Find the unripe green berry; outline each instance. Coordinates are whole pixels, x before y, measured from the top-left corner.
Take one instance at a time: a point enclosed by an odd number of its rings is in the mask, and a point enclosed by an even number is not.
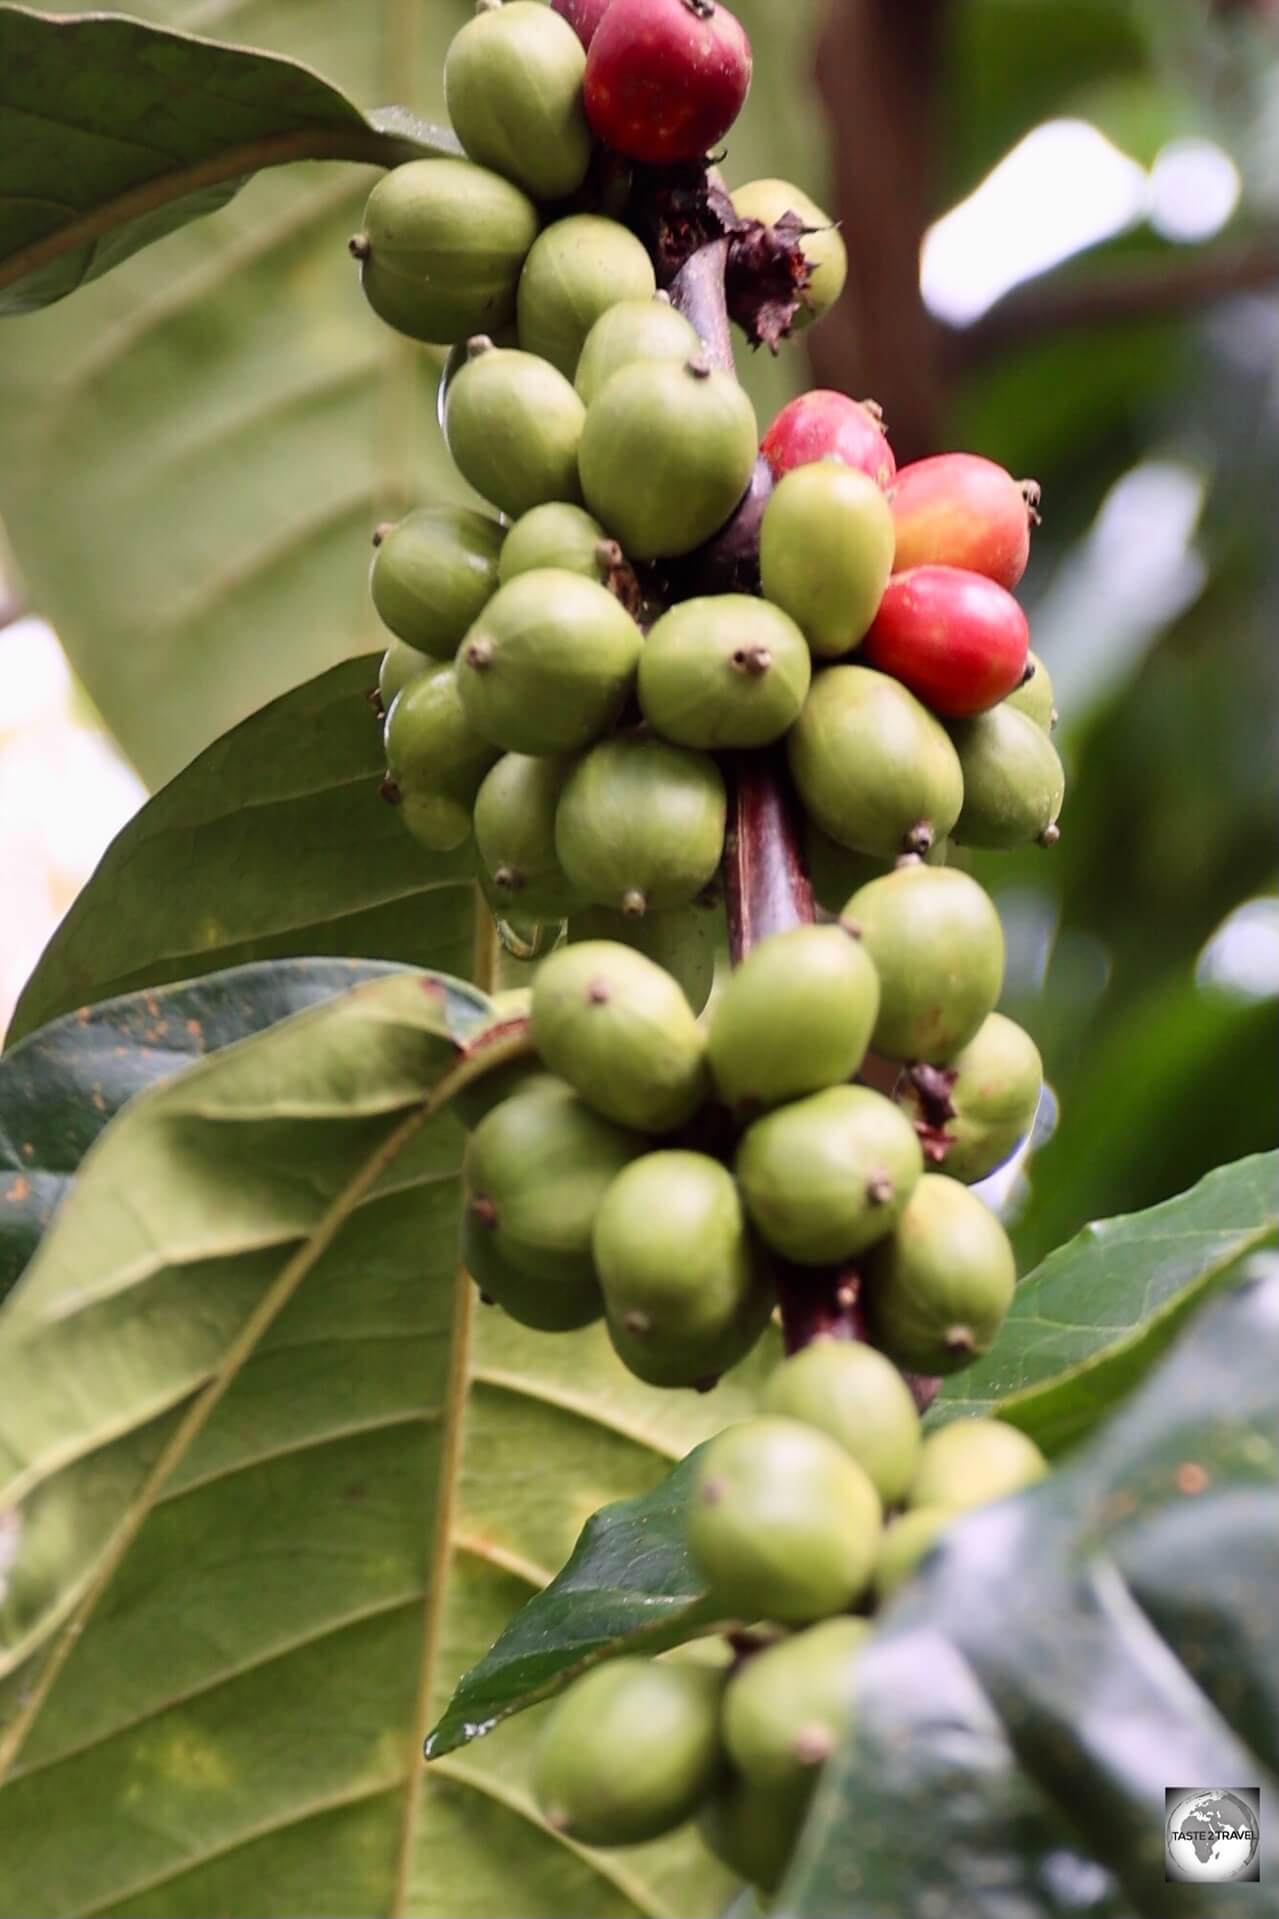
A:
[[[813,1785],[821,1766],[850,1729],[858,1659],[871,1630],[864,1620],[837,1617],[823,1621],[751,1655],[729,1680],[724,1699],[722,1737],[735,1770],[752,1784],[784,1791]]]
[[[945,729],[906,688],[884,675],[864,667],[837,665],[816,674],[799,720],[786,739],[791,774],[805,809],[833,839],[858,851],[891,860],[906,852],[923,852],[951,831],[962,806],[963,782],[958,757]]]
[[[484,1232],[497,1257],[526,1276],[555,1286],[595,1276],[590,1247],[596,1210],[614,1176],[643,1150],[643,1141],[592,1111],[566,1084],[547,1075],[538,1078],[489,1113],[468,1139],[463,1168],[467,1219]]]
[[[380,535],[371,568],[370,585],[374,606],[389,629],[410,646],[437,659],[451,660],[462,637],[498,588],[498,560],[505,539],[502,527],[487,515],[466,508],[439,506],[416,510]]]
[[[1042,659],[1032,649],[1027,656],[1027,665],[1034,667],[1034,673],[1003,701],[1006,706],[1026,714],[1046,733],[1050,733],[1058,723],[1052,679]]]
[[[444,91],[449,118],[470,159],[518,183],[537,200],[558,200],[581,186],[589,165],[592,143],[581,96],[586,54],[574,30],[549,9],[530,0],[508,0],[504,6],[483,9],[454,36],[444,60]]]
[[[757,453],[757,427],[750,399],[730,374],[715,370],[699,357],[683,365],[653,361],[633,364],[614,374],[592,400],[581,436],[580,477],[585,503],[622,544],[631,560],[678,556],[701,546],[730,518],[750,480]]]
[[[460,1244],[462,1262],[486,1300],[499,1307],[516,1323],[537,1331],[558,1332],[577,1330],[602,1318],[604,1311],[604,1298],[593,1270],[578,1258],[559,1261],[553,1273],[543,1269],[534,1275],[503,1255],[483,1219],[469,1212],[463,1215]]]
[[[873,1041],[874,1049],[892,1059],[946,1062],[970,1040],[995,1005],[1003,985],[1004,941],[998,913],[978,882],[957,869],[904,866],[859,889],[847,902],[843,917],[856,927],[879,974],[882,992]]]
[[[559,798],[571,763],[557,758],[506,754],[491,769],[475,796],[474,832],[492,896],[507,908],[538,920],[562,920],[581,902],[561,871],[555,851],[554,827]]]
[[[534,1763],[534,1789],[547,1825],[585,1845],[628,1845],[655,1838],[690,1819],[715,1788],[724,1767],[718,1725],[724,1673],[697,1664],[616,1658],[581,1676],[556,1706],[544,1730]]]
[[[588,407],[614,373],[636,362],[659,360],[684,364],[702,352],[699,337],[689,321],[673,307],[665,296],[642,298],[620,298],[598,317],[586,338],[576,367],[575,387]]]
[[[597,1213],[592,1243],[612,1336],[620,1355],[643,1380],[662,1386],[691,1386],[718,1376],[742,1358],[758,1338],[771,1312],[773,1298],[750,1238],[734,1181],[723,1166],[701,1153],[663,1150],[637,1159],[613,1181]]]
[[[1065,792],[1064,769],[1046,731],[1030,715],[1016,710],[1006,701],[974,718],[952,724],[951,732],[964,776],[964,804],[953,832],[957,844],[1007,851],[1037,839],[1053,843]]]
[[[602,526],[580,507],[569,503],[551,502],[532,509],[515,522],[506,535],[498,565],[498,580],[505,585],[521,574],[550,568],[579,574],[597,584],[606,584],[610,567],[600,549],[609,545]]]
[[[784,1791],[761,1787],[741,1779],[733,1779],[716,1792],[704,1810],[698,1828],[707,1849],[733,1872],[766,1894],[773,1894],[780,1885],[798,1841],[812,1795],[808,1781]]]
[[[364,212],[364,230],[351,241],[351,251],[360,262],[363,291],[379,317],[411,338],[447,346],[478,333],[495,332],[514,317],[519,273],[539,228],[537,209],[523,191],[498,174],[462,160],[414,160],[387,172],[372,190]]]
[[[892,569],[894,546],[893,515],[883,492],[870,475],[832,460],[798,466],[781,477],[765,508],[760,535],[760,564],[763,593],[795,619],[818,658],[832,658],[852,652],[870,628]]]
[[[784,1360],[769,1379],[761,1402],[764,1412],[800,1420],[828,1433],[866,1471],[886,1507],[897,1505],[905,1496],[916,1469],[921,1445],[920,1421],[913,1399],[898,1369],[878,1351],[858,1341],[822,1337]]]
[[[910,1510],[893,1517],[885,1529],[875,1570],[874,1585],[877,1600],[882,1604],[912,1575],[953,1519],[953,1513],[945,1508],[929,1506]]]
[[[627,946],[601,941],[569,944],[548,957],[539,970],[532,996],[532,1035],[542,1059],[598,1111],[621,1124],[654,1133],[667,1132],[691,1119],[707,1091],[706,1038],[677,983],[657,965]]]
[[[879,1006],[879,983],[875,968],[859,941],[838,926],[800,926],[775,934],[756,945],[725,982],[711,1018],[709,1050],[711,1070],[720,1096],[726,1104],[748,1114],[849,1080],[864,1059]]]
[[[764,746],[781,737],[796,721],[809,688],[812,663],[801,631],[784,612],[753,596],[728,593],[685,601],[668,610],[652,627],[640,657],[637,695],[645,717],[656,732],[677,744],[713,750]]]
[[[630,917],[690,905],[716,875],[722,853],[728,803],[722,775],[710,756],[652,739],[614,738],[587,751],[567,781],[557,814],[556,843],[561,866],[573,885],[592,903],[620,910]]]
[[[893,1232],[871,1251],[867,1262],[865,1303],[876,1343],[903,1368],[927,1375],[944,1375],[964,1367],[990,1349],[1012,1301],[1016,1278],[1014,1254],[1001,1224],[981,1200],[954,1179],[928,1173],[919,1180]]]
[[[529,252],[520,280],[517,307],[520,347],[549,361],[568,379],[573,380],[585,342],[597,321],[618,300],[650,300],[656,287],[653,265],[641,241],[617,222],[595,214],[576,214],[545,228]]]
[[[896,861],[856,852],[833,839],[807,815],[804,821],[804,841],[805,861],[816,902],[826,912],[838,917],[852,893],[894,868]],[[924,864],[942,866],[948,863],[950,841],[942,838],[921,855]]]
[[[498,591],[464,638],[457,655],[458,689],[475,730],[507,750],[534,755],[573,752],[599,737],[617,719],[631,690],[643,641],[639,627],[614,595],[602,586],[565,570],[548,569],[520,574]]]
[[[735,1170],[751,1220],[766,1243],[787,1259],[803,1265],[826,1265],[849,1260],[889,1233],[905,1207],[923,1167],[922,1152],[912,1124],[893,1103],[867,1087],[836,1086],[778,1108],[751,1124],[738,1147]]]
[[[893,1095],[925,1130],[944,1158],[940,1160],[949,1176],[970,1183],[982,1179],[1005,1162],[1031,1132],[1044,1084],[1041,1058],[1031,1038],[1021,1027],[1001,1014],[991,1013],[963,1049],[952,1057],[943,1075],[952,1116],[936,1126],[929,1123],[929,1102],[908,1072]]]
[[[586,412],[569,382],[553,367],[533,354],[473,342],[472,356],[450,381],[445,406],[445,433],[449,450],[462,476],[482,495],[507,515],[515,518],[546,502],[580,500],[577,460]]]
[[[876,1557],[882,1521],[881,1502],[865,1472],[827,1435],[791,1419],[759,1418],[729,1428],[708,1444],[700,1460],[689,1509],[688,1542],[693,1563],[725,1617],[749,1621],[767,1619],[790,1625],[807,1624],[850,1607],[867,1587]]]
[[[383,656],[378,675],[378,694],[384,714],[388,713],[398,694],[409,683],[435,664],[429,656],[396,639]]]
[[[453,666],[435,663],[400,690],[388,714],[383,736],[389,774],[398,791],[400,816],[411,833],[432,851],[448,851],[461,846],[470,835],[472,807],[480,784],[497,757],[496,749],[472,727],[463,707]]]
[[[954,1421],[926,1438],[909,1493],[911,1507],[943,1509],[950,1513],[969,1510],[1011,1495],[1039,1481],[1048,1473],[1048,1465],[1036,1443],[1013,1425],[997,1419],[965,1418]]]

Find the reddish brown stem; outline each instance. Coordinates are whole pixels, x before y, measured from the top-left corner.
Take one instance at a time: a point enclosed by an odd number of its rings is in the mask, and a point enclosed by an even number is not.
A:
[[[725,295],[724,278],[727,265],[729,242],[724,238],[709,243],[690,256],[668,288],[672,304],[689,320],[700,337],[707,357],[713,366],[736,375]]]

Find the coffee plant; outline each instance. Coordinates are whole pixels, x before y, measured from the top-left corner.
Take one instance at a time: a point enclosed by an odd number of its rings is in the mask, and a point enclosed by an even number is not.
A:
[[[73,203],[52,146],[0,166],[0,300],[33,312],[228,197],[255,166],[326,156],[382,165],[348,250],[372,315],[438,369],[438,420],[461,486],[373,527],[369,595],[388,644],[285,695],[208,749],[126,828],[35,972],[0,1077],[0,1910],[58,1913],[707,1913],[727,1906],[799,1914],[1163,1914],[1163,1787],[1279,1776],[1270,1608],[1279,1495],[1274,1156],[1226,1165],[1184,1196],[1088,1230],[1021,1278],[988,1178],[1034,1146],[1045,1081],[1035,1037],[1002,1011],[1006,935],[971,855],[1058,845],[1065,790],[1052,685],[1019,602],[1041,487],[967,451],[898,462],[879,406],[819,387],[759,421],[734,354],[784,351],[840,299],[847,267],[839,225],[796,183],[734,179],[732,130],[752,82],[749,36],[718,0],[485,0],[444,54],[448,130],[356,107],[305,68],[111,16],[0,11],[0,52],[87,156]],[[161,127],[176,157],[167,174],[121,164],[78,76],[117,73],[128,128]],[[268,901],[288,880],[290,924],[236,912],[237,885]],[[356,913],[332,905],[335,862],[372,886]],[[381,903],[416,901],[407,949]],[[318,746],[332,784],[305,785]]]

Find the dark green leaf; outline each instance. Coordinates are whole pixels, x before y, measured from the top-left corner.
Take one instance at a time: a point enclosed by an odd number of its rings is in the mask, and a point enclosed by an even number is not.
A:
[[[0,7],[0,312],[27,313],[63,297],[187,222],[221,207],[260,169],[302,160],[332,159],[391,164],[423,154],[460,153],[452,134],[396,115],[363,115],[342,93],[305,67],[248,49],[214,43],[110,14],[61,19],[12,5]]]
[[[183,985],[123,997],[54,1021],[0,1058],[0,1302],[20,1276],[82,1159],[100,1132],[130,1098],[171,1078],[195,1060],[363,981],[393,970],[375,963],[301,960],[245,967]]]
[[[715,1619],[688,1559],[684,1538],[684,1515],[697,1456],[694,1452],[651,1494],[605,1508],[588,1521],[569,1561],[548,1587],[524,1606],[483,1659],[462,1678],[445,1714],[427,1740],[427,1758],[435,1759],[483,1735],[511,1715],[562,1689],[581,1671],[621,1649],[659,1652],[706,1632]]]
[[[945,1384],[934,1418],[993,1410],[1030,1433],[1051,1454],[1077,1441],[1095,1426],[1162,1352],[1183,1318],[1245,1258],[1279,1232],[1279,1154],[1270,1152],[1216,1170],[1188,1192],[1146,1211],[1093,1224],[1051,1256],[1019,1285],[1011,1313],[991,1354]]]
[[[956,1522],[922,1573],[893,1606],[862,1664],[854,1734],[830,1764],[777,1909],[807,1919],[861,1919],[926,1910],[1045,1919],[1068,1911],[1161,1918],[1174,1908],[1163,1879],[1164,1788],[1172,1785],[1261,1785],[1264,1799],[1276,1789],[1279,1646],[1272,1601],[1279,1573],[1279,1272],[1240,1285],[1200,1316],[1133,1400],[1070,1465],[1029,1493]],[[1228,1889],[1183,1887],[1174,1909],[1197,1915],[1222,1911]],[[1251,1885],[1237,1895],[1241,1911],[1268,1909]]]
[[[474,894],[470,851],[434,857],[416,843],[377,792],[383,767],[380,730],[364,695],[376,676],[376,662],[366,658],[342,665],[279,700],[220,740],[148,803],[113,843],[57,931],[26,987],[10,1029],[11,1041],[88,1002],[250,961],[298,956],[336,955],[402,961],[464,975],[471,965]]]

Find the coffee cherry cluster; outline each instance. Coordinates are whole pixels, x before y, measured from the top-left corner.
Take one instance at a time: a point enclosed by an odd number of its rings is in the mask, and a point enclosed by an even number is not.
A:
[[[688,1521],[688,1549],[728,1636],[695,1649],[705,1658],[617,1659],[577,1679],[548,1722],[538,1751],[534,1784],[547,1822],[586,1844],[610,1846],[654,1838],[695,1817],[710,1848],[744,1878],[770,1893],[782,1878],[821,1771],[855,1713],[855,1672],[874,1612],[960,1514],[1031,1485],[1048,1470],[1034,1442],[1006,1423],[964,1420],[924,1438],[911,1396],[894,1366],[867,1346],[824,1339],[783,1362],[767,1384],[763,1416],[729,1428],[707,1446],[698,1467]]]
[[[464,1163],[463,1260],[486,1296],[528,1326],[563,1331],[605,1317],[615,1351],[642,1380],[666,1387],[707,1386],[750,1351],[771,1315],[783,1273],[798,1283],[857,1261],[857,1298],[877,1344],[905,1370],[935,1377],[958,1369],[989,1349],[1012,1299],[1014,1255],[999,1221],[965,1185],[1004,1161],[1030,1130],[1042,1085],[1038,1053],[1022,1029],[992,1010],[1003,980],[1000,923],[982,889],[964,873],[912,863],[873,880],[853,895],[838,923],[785,930],[759,943],[727,980],[703,1022],[672,974],[629,946],[606,940],[573,941],[544,959],[526,1006],[535,1054],[474,1083],[461,1108],[473,1128]],[[856,1080],[871,1050],[901,1070],[891,1098]]]

